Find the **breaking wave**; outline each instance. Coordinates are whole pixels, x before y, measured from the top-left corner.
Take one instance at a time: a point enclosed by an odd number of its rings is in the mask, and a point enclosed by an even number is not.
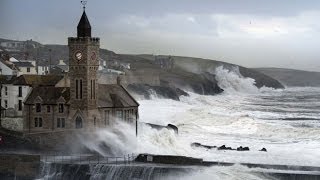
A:
[[[246,93],[259,93],[259,89],[255,86],[256,83],[254,79],[250,78],[246,78],[241,75],[238,67],[233,67],[232,70],[225,69],[223,66],[220,66],[215,69],[216,80],[218,81],[218,85],[228,93],[233,93],[237,92]]]

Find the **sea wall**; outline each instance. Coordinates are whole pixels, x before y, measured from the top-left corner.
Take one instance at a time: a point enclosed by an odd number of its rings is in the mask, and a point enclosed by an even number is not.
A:
[[[32,179],[36,178],[39,174],[40,162],[40,156],[38,155],[30,155],[10,154],[0,154],[0,179],[23,179],[21,180],[28,179]]]

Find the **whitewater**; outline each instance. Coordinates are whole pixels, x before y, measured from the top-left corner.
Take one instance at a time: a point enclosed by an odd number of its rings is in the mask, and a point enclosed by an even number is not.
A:
[[[320,88],[300,87],[280,89],[262,88],[257,88],[253,79],[244,77],[236,70],[228,70],[220,67],[215,70],[216,78],[220,87],[224,89],[223,93],[212,96],[207,96],[188,92],[190,96],[181,96],[179,101],[162,98],[154,94],[150,100],[140,99],[138,137],[134,138],[134,129],[121,124],[115,129],[121,129],[122,137],[118,139],[112,133],[102,134],[100,139],[112,138],[117,144],[112,148],[121,153],[146,153],[191,156],[210,161],[269,164],[311,166],[320,166]],[[251,169],[237,165],[230,167],[212,167],[189,176],[190,179],[257,179],[264,178],[252,173],[255,169]],[[225,145],[234,148],[241,146],[248,146],[251,151],[224,151],[215,149],[208,149],[190,146],[195,142],[212,146],[218,146]],[[165,126],[170,123],[176,125],[180,131],[178,135],[168,129],[156,130],[142,123],[151,123]],[[266,148],[268,152],[260,152],[261,148]]]

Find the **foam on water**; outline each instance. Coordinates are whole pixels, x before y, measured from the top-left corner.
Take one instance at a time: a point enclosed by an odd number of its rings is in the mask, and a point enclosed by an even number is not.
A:
[[[197,157],[215,161],[255,163],[295,165],[307,165],[320,166],[320,120],[320,102],[320,88],[288,88],[284,90],[275,90],[268,88],[257,88],[253,79],[242,77],[238,70],[230,71],[218,66],[215,72],[219,85],[226,91],[220,95],[210,96],[199,95],[189,92],[189,97],[181,96],[179,101],[167,99],[158,99],[155,93],[150,100],[140,100],[140,122],[152,123],[161,125],[174,124],[179,128],[179,135],[168,129],[157,130],[140,123],[138,133],[137,146],[126,145],[127,141],[136,142],[127,137],[125,142],[119,142],[115,143],[118,149],[126,149],[119,152],[149,153],[181,155]],[[247,177],[244,179],[259,179],[256,175],[242,169],[236,169],[228,167],[217,167],[194,175],[191,179],[209,177],[209,179],[240,179],[236,177]],[[194,148],[189,145],[194,142],[198,142],[202,144],[219,146],[226,145],[235,148],[239,146],[249,146],[251,150],[246,152],[230,151],[219,151],[215,149]],[[111,139],[110,144],[121,139],[117,139],[111,134],[103,132],[100,139]],[[130,127],[121,127],[123,136],[134,136],[127,131]],[[259,152],[264,146],[269,152]],[[215,172],[213,176],[217,174],[218,178],[212,177],[211,170]],[[315,120],[303,121],[303,117]],[[282,119],[298,118],[292,121]]]

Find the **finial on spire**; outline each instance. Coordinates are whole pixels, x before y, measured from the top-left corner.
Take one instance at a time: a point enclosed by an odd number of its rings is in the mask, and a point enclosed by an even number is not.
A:
[[[87,1],[81,1],[81,3],[83,6],[83,10],[85,10],[85,7],[87,3]]]

